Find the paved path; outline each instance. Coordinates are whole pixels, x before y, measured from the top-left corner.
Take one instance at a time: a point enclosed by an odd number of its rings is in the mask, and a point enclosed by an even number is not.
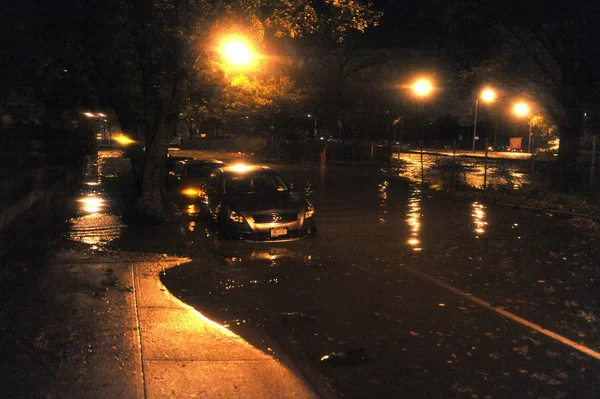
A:
[[[182,263],[186,259],[149,256],[128,256],[121,254],[84,256],[67,252],[58,255],[51,264],[46,284],[57,287],[53,291],[53,302],[73,317],[68,329],[79,332],[66,359],[58,370],[49,397],[124,398],[312,398],[316,397],[294,367],[288,368],[271,356],[262,352],[228,330],[205,318],[195,310],[179,301],[167,291],[158,278],[161,271]]]

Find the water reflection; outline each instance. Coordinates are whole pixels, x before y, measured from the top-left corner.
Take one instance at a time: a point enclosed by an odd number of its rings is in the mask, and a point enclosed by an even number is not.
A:
[[[487,221],[486,220],[485,206],[476,201],[472,203],[472,209],[471,213],[473,225],[473,229],[475,234],[477,238],[486,232]]]
[[[383,182],[379,184],[378,189],[378,196],[380,200],[379,205],[379,221],[382,225],[387,222],[387,209],[388,189],[389,183],[387,180],[383,180]]]
[[[118,170],[118,166],[112,164],[117,160],[122,161],[122,151],[116,150],[101,150],[88,166],[84,179],[84,183],[79,193],[74,200],[76,217],[69,219],[71,227],[67,237],[72,240],[92,245],[92,249],[96,249],[120,237],[125,226],[112,207],[113,202],[106,191],[104,186],[105,180],[115,177],[114,171]]]
[[[81,213],[86,213],[91,214],[100,212],[106,205],[104,198],[99,197],[97,193],[91,193],[89,194],[83,194],[83,196],[77,200],[80,204],[80,209],[79,209]]]
[[[409,226],[410,234],[406,243],[415,251],[422,251],[420,236],[421,222],[421,202],[422,198],[421,189],[416,185],[411,185],[410,190],[410,196],[408,201],[407,218],[406,220]]]
[[[311,180],[307,180],[304,187],[304,195],[306,199],[310,201],[314,192],[313,185],[312,187],[313,184]]]
[[[487,172],[484,163],[484,159],[475,160],[468,158],[423,154],[423,160],[424,178],[426,183],[435,188],[446,186],[454,186],[458,184],[464,184],[479,189],[483,189],[484,181],[484,175],[487,173],[487,186],[502,186],[509,187],[514,190],[518,190],[525,185],[529,184],[529,175],[518,165],[505,160],[495,159],[488,160]],[[396,161],[400,161],[402,165],[399,176],[407,178],[414,182],[422,182],[420,153],[394,153],[391,158]]]
[[[124,226],[121,222],[120,217],[114,215],[97,213],[91,214],[71,219],[71,228],[69,234],[69,239],[80,242],[93,245],[93,249],[97,249],[100,244],[104,245],[116,239],[120,236]]]
[[[199,210],[200,211],[198,206],[194,204],[191,204],[186,207],[185,213],[190,216],[194,216],[199,214]]]

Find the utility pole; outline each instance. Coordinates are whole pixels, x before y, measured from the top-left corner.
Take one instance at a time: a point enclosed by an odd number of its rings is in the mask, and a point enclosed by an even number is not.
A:
[[[472,150],[474,154],[475,152],[475,143],[476,139],[477,123],[478,105],[478,99],[476,99],[476,104],[474,118],[474,127],[472,145]]]

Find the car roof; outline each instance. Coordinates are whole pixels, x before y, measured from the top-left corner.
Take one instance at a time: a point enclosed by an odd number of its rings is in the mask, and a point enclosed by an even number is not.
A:
[[[178,161],[181,163],[185,165],[224,165],[224,162],[219,160],[202,160],[190,159],[188,160],[184,160]]]
[[[243,174],[256,171],[261,170],[271,171],[272,169],[267,166],[261,165],[236,165],[232,165],[219,168],[222,172],[230,174]]]

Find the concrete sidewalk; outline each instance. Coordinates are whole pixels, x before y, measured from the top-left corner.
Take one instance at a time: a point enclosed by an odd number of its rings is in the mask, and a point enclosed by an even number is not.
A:
[[[45,397],[126,398],[204,398],[315,398],[316,396],[295,367],[287,368],[277,360],[252,346],[235,334],[205,318],[193,309],[172,296],[160,282],[158,273],[188,260],[163,256],[99,252],[83,254],[79,252],[61,251],[50,263],[45,283],[50,289],[52,302],[70,316],[69,329],[77,333],[47,392]]]

